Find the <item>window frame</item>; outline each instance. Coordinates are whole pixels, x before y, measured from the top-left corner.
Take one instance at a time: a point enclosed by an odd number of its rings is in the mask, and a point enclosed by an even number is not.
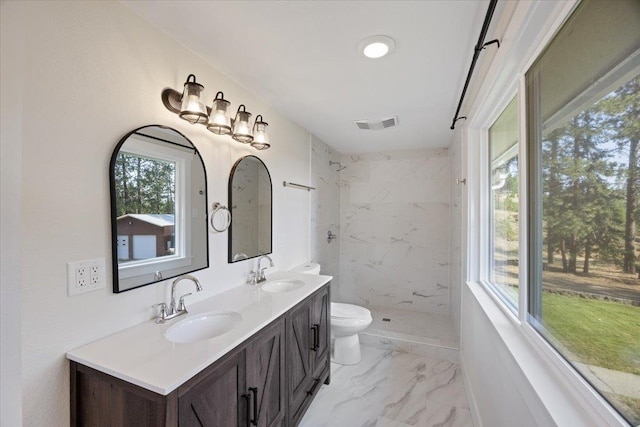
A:
[[[487,139],[483,150],[486,151],[486,160],[488,163],[487,172],[484,177],[487,183],[491,182],[491,176],[494,165],[500,160],[511,157],[514,152],[518,155],[518,173],[519,177],[518,196],[520,201],[520,176],[521,172],[520,147],[520,130],[521,122],[519,112],[520,101],[518,92],[514,90],[512,96],[507,98],[506,104],[499,111],[486,130]],[[491,289],[508,310],[510,310],[515,317],[519,319],[521,310],[519,302],[521,285],[520,266],[521,262],[518,262],[518,300],[515,304],[511,301],[498,283],[494,282],[491,278],[494,262],[495,248],[494,235],[495,223],[493,214],[494,212],[494,203],[491,186],[487,185],[488,210],[486,217],[488,233],[486,242],[488,250],[486,263],[487,275],[485,279],[485,285]],[[518,110],[517,118],[518,136],[516,144],[508,149],[495,160],[491,161],[491,141],[489,136],[491,128],[515,99]],[[521,213],[519,207],[518,212],[518,230],[520,233],[520,223]],[[520,260],[520,243],[518,249],[518,257]]]
[[[191,240],[190,232],[191,228],[191,216],[187,215],[186,207],[191,205],[191,196],[188,190],[191,186],[190,178],[191,174],[190,153],[177,152],[158,145],[152,151],[148,146],[148,141],[138,141],[134,139],[128,141],[126,149],[120,152],[149,159],[175,163],[175,187],[174,232],[175,236],[174,245],[177,252],[173,255],[123,263],[118,263],[118,275],[120,279],[126,279],[156,272],[189,266],[192,262],[192,255],[186,242]]]
[[[528,214],[529,198],[529,157],[528,146],[525,72],[531,67],[579,4],[580,0],[568,1],[546,6],[553,9],[551,13],[544,11],[543,0],[514,6],[510,21],[503,34],[502,45],[493,62],[488,68],[487,75],[477,92],[476,101],[471,107],[470,118],[465,124],[463,140],[467,150],[465,167],[468,178],[466,235],[467,281],[463,286],[469,287],[472,293],[479,291],[488,296],[493,305],[478,301],[490,317],[502,312],[507,323],[491,321],[498,330],[510,334],[509,330],[515,330],[517,339],[522,338],[530,347],[532,359],[522,363],[542,364],[549,378],[538,382],[528,378],[542,402],[553,416],[558,405],[554,397],[545,396],[544,392],[562,393],[566,402],[571,401],[573,410],[584,414],[598,424],[629,427],[629,423],[591,386],[573,366],[542,337],[528,321],[529,288],[528,284],[529,238],[530,231]],[[519,262],[519,297],[517,314],[510,310],[495,290],[489,279],[490,256],[487,252],[489,234],[485,225],[491,220],[489,213],[488,130],[515,95],[518,96],[519,158],[519,229],[520,235],[519,258],[527,262]],[[474,282],[482,285],[475,289]],[[549,382],[554,385],[553,389],[548,387]],[[529,46],[521,40],[529,40]],[[521,365],[527,377],[527,369]],[[541,383],[546,383],[545,387],[538,387]]]
[[[543,335],[543,330],[547,330],[542,320],[538,320],[542,315],[544,244],[542,219],[543,215],[542,196],[543,192],[542,149],[536,142],[542,142],[544,123],[534,120],[541,109],[539,103],[539,76],[535,76],[528,89],[526,83],[526,74],[540,57],[577,7],[579,2],[565,18],[563,22],[543,45],[538,53],[527,65],[522,74],[521,91],[524,97],[522,117],[526,120],[523,127],[525,151],[527,156],[526,171],[527,206],[532,206],[536,211],[527,211],[526,237],[525,242],[529,270],[526,279],[527,283],[525,312],[522,321],[526,337],[543,352],[582,397],[591,402],[594,408],[613,425],[614,421],[626,426],[632,426],[604,396],[601,388],[596,388],[574,364],[554,343]],[[633,54],[618,64],[549,118],[548,121],[558,120],[559,116],[581,110],[583,106],[591,106],[593,100],[599,101],[605,95],[616,89],[621,81],[625,82],[625,76],[637,76],[638,67],[629,67],[640,55],[640,50],[636,50]],[[536,104],[532,109],[528,104]],[[555,339],[551,331],[546,331]]]
[[[512,79],[504,89],[502,96],[495,102],[494,107],[475,128],[473,120],[470,133],[475,133],[475,137],[480,148],[476,154],[479,158],[478,169],[474,175],[479,177],[477,188],[479,214],[477,219],[479,224],[486,225],[477,230],[478,254],[476,263],[470,262],[470,272],[476,269],[477,280],[497,306],[515,325],[520,325],[522,309],[519,295],[519,302],[517,307],[513,307],[506,299],[497,285],[491,280],[492,244],[491,238],[492,234],[492,207],[490,181],[489,132],[491,127],[514,98],[519,96],[517,88],[517,79]],[[522,269],[523,263],[519,263],[518,270],[518,284],[520,290],[523,286]],[[519,119],[518,125],[519,145],[519,157],[521,153],[520,144],[521,131]],[[473,192],[469,191],[469,205],[472,205]],[[520,180],[519,192],[522,190],[522,180]],[[518,214],[520,218],[522,214],[521,207]],[[522,101],[518,100],[518,109]],[[523,244],[519,244],[520,251]],[[472,272],[469,277],[474,277]],[[470,217],[468,224],[472,222]],[[521,221],[519,225],[521,231]]]

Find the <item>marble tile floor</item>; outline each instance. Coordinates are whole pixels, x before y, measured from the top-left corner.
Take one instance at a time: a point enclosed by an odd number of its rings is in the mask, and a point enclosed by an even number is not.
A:
[[[400,351],[363,347],[362,360],[358,365],[344,366],[331,363],[331,385],[323,385],[301,422],[300,427],[404,427],[408,426],[429,427],[473,427],[459,363],[426,357]]]
[[[369,308],[372,314],[373,321],[370,327],[363,331],[364,334],[377,336],[385,338],[398,339],[418,343],[458,349],[458,347],[449,317],[441,314],[416,312],[400,309],[373,306]]]

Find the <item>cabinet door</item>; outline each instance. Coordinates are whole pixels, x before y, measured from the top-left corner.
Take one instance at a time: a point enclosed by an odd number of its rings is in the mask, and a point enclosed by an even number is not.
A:
[[[70,426],[108,426],[141,427],[177,426],[177,393],[173,392],[166,396],[155,393],[75,362],[70,361],[71,404],[70,421]]]
[[[287,316],[286,333],[286,355],[288,410],[289,419],[293,421],[289,425],[295,425],[304,412],[305,408],[304,403],[308,396],[307,392],[310,386],[312,377],[311,366],[310,350],[312,342],[312,331],[310,327],[310,314],[311,306],[310,301],[302,304],[292,310]]]
[[[284,358],[284,319],[281,320],[259,332],[257,337],[251,340],[246,347],[246,395],[251,395],[247,400],[250,405],[248,426],[255,425],[259,427],[274,427],[282,425],[285,413],[285,381]]]
[[[311,351],[313,378],[319,378],[322,372],[326,368],[329,359],[328,355],[330,344],[329,303],[329,295],[328,286],[326,289],[314,297],[311,302],[312,307],[311,314],[311,328],[314,329],[313,334],[313,338],[315,342],[312,342]]]
[[[216,363],[201,374],[196,382],[189,382],[180,388],[179,392],[178,409],[179,426],[183,427],[200,426],[219,426],[229,427],[246,425],[246,412],[242,409],[246,407],[241,397],[245,382],[244,374],[245,370],[244,357],[245,353],[241,351],[235,353],[220,363]]]

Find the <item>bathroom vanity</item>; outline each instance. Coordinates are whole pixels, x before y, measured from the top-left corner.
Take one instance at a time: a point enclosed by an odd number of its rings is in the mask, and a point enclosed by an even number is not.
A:
[[[188,319],[213,311],[234,311],[243,317],[230,331],[212,338],[183,343],[170,342],[165,336],[167,330],[182,320],[178,319],[162,325],[149,321],[69,352],[71,393],[71,424],[75,426],[110,425],[133,426],[297,426],[322,384],[330,381],[330,313],[329,276],[277,272],[264,283],[303,282],[300,287],[272,286],[275,292],[263,290],[261,286],[239,286],[189,307]]]

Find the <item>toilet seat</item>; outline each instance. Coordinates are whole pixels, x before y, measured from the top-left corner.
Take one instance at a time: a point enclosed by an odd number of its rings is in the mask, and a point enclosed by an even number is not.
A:
[[[371,314],[369,310],[363,307],[351,304],[341,303],[337,303],[331,302],[331,317],[337,320],[342,319],[351,319],[355,320],[366,319],[371,319]]]

